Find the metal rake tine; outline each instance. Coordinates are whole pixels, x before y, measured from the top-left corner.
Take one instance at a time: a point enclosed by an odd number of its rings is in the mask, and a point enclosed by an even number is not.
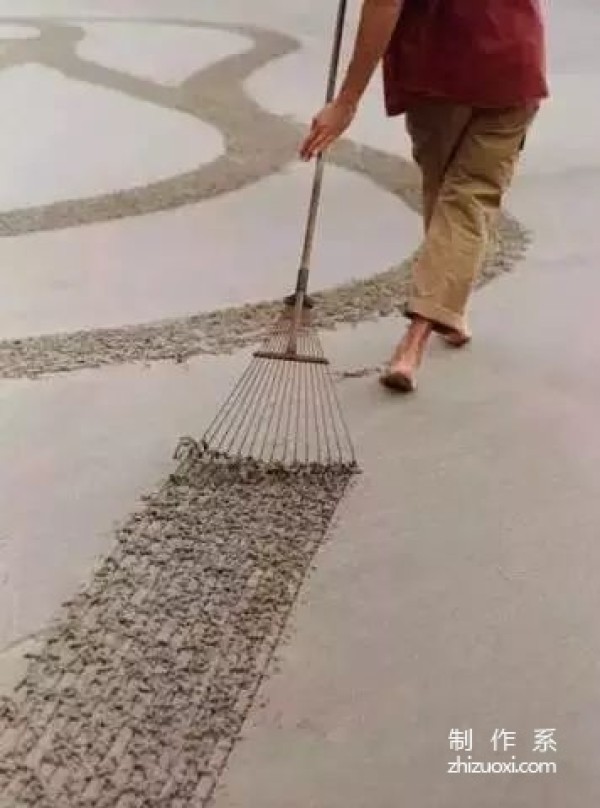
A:
[[[299,377],[301,373],[301,367],[299,367],[294,363],[292,363],[290,374],[292,378],[289,390],[290,396],[287,405],[287,421],[284,434],[285,441],[283,462],[285,463],[288,455],[288,448],[290,448],[290,436],[293,411],[293,407],[297,400],[297,393],[299,386]]]
[[[304,444],[305,450],[304,455],[305,463],[308,463],[309,457],[309,416],[310,412],[307,379],[305,378],[305,383],[303,387],[304,391]],[[307,376],[306,369],[305,370],[305,377]]]
[[[218,434],[232,409],[239,399],[252,376],[255,371],[254,363],[250,363],[224,402],[219,409],[213,420],[205,432],[203,438],[206,443],[210,443]]]
[[[251,396],[245,404],[243,409],[239,409],[235,419],[230,425],[223,438],[222,443],[226,441],[233,429],[237,422],[237,427],[231,436],[228,444],[224,450],[226,454],[231,453],[240,432],[246,422],[251,411],[251,406],[256,400],[260,393],[260,389],[263,379],[268,369],[267,363],[255,358],[253,361],[257,368],[256,379],[252,388],[248,391],[247,396]]]
[[[330,421],[332,425],[333,432],[337,446],[338,455],[340,464],[343,461],[343,451],[338,428],[336,422],[336,416],[337,414],[334,409],[332,400],[333,394],[333,383],[329,373],[325,381],[325,389],[324,391],[328,406]]]
[[[280,398],[284,375],[283,363],[278,367],[278,380],[279,384],[266,426],[259,454],[259,456],[262,460],[268,450],[267,445],[268,439],[271,432],[272,424],[275,417],[277,403]]]
[[[248,451],[248,456],[252,458],[260,433],[259,424],[265,421],[264,411],[257,410],[259,421],[255,428],[254,435]],[[265,403],[268,403],[276,383],[277,376],[277,372],[272,372],[270,376],[270,381],[265,394]]]
[[[348,425],[343,412],[335,384],[332,379],[328,389],[328,394],[331,400],[333,409],[334,409],[337,416],[337,419],[342,428],[346,441],[346,445],[349,450],[350,462],[354,466],[356,463],[356,458],[354,446]]]
[[[313,411],[315,430],[318,463],[321,461],[321,434],[319,426],[319,421],[317,415],[318,409],[315,405],[316,399],[316,382],[315,378],[316,368],[312,364],[310,367],[310,383],[311,381]]]
[[[279,437],[283,413],[283,405],[279,409],[279,413],[277,419],[277,423],[275,435],[273,441],[270,459],[270,462],[274,462],[277,443]],[[285,380],[283,398],[284,401],[289,384],[289,371],[291,362],[285,362],[285,367],[282,374],[285,376]]]
[[[244,447],[248,439],[249,435],[257,416],[261,413],[257,406],[260,395],[261,386],[265,381],[266,373],[264,370],[257,378],[257,383],[249,393],[248,398],[241,402],[237,418],[235,424],[235,429],[233,424],[222,440],[228,439],[228,443],[225,446],[224,451],[227,455],[242,458],[244,457]]]
[[[300,441],[300,428],[302,408],[302,404],[301,400],[302,394],[302,389],[306,387],[306,385],[302,385],[299,380],[296,411],[296,430],[294,442],[294,456],[293,461],[296,465],[299,461],[298,453]],[[302,368],[299,368],[299,375],[304,372]]]
[[[323,420],[325,438],[327,449],[327,463],[328,465],[332,463],[333,453],[332,447],[333,439],[330,432],[335,431],[331,422],[328,426],[327,416],[325,387],[327,387],[327,380],[326,369],[322,368],[318,376],[318,381],[317,388],[319,397],[320,409],[322,414]]]

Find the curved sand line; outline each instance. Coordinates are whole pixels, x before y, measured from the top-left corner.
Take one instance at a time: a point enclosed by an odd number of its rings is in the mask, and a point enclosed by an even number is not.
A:
[[[109,87],[165,107],[185,111],[218,128],[226,140],[226,154],[194,171],[140,188],[100,196],[0,214],[0,234],[13,236],[43,230],[64,228],[174,208],[238,190],[282,170],[295,157],[297,144],[304,130],[301,125],[265,111],[244,91],[244,82],[257,69],[300,46],[286,35],[251,26],[207,24],[182,20],[161,20],[156,22],[225,31],[249,38],[255,44],[249,51],[226,58],[195,73],[177,88],[166,87],[85,61],[76,54],[76,47],[85,31],[67,22],[26,21],[40,30],[39,40],[16,41],[0,59],[0,68],[31,61],[60,69],[66,75],[104,87]],[[0,378],[35,377],[39,375],[121,363],[178,360],[202,353],[221,354],[255,342],[277,315],[278,302],[236,308],[133,326],[0,341]],[[350,283],[319,293],[318,325],[325,328],[398,312],[404,303],[411,260],[357,283]],[[421,202],[416,167],[398,156],[344,139],[331,151],[331,163],[366,176],[379,187],[399,197],[410,209],[418,210]],[[483,283],[512,268],[523,255],[527,242],[526,232],[512,217],[501,217],[498,252],[490,258],[482,276]],[[19,18],[4,21],[19,25]]]

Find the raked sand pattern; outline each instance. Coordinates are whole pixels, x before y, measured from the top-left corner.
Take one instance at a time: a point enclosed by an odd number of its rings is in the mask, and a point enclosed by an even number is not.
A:
[[[104,195],[0,212],[0,234],[10,237],[115,220],[174,209],[235,192],[281,172],[296,159],[296,147],[304,131],[304,125],[266,111],[246,93],[244,82],[257,70],[299,48],[296,42],[286,35],[246,25],[208,25],[182,20],[143,21],[145,25],[173,25],[219,31],[243,37],[251,44],[248,49],[195,72],[178,85],[167,85],[86,60],[77,49],[91,21],[26,21],[40,31],[37,38],[19,38],[9,42],[0,55],[0,70],[31,63],[56,69],[66,77],[98,87],[112,89],[167,110],[183,112],[220,131],[226,147],[222,156],[192,171],[144,186]],[[256,341],[276,313],[278,302],[247,306],[123,327],[96,329],[0,341],[0,378],[19,378],[113,364],[181,359],[204,353],[221,354]],[[371,277],[329,289],[319,295],[320,326],[328,327],[398,312],[405,300],[411,258],[394,267],[374,267]],[[402,158],[345,138],[331,153],[331,164],[365,177],[413,211],[419,209],[418,177],[413,166]],[[498,249],[490,257],[481,281],[489,280],[514,267],[523,254],[528,239],[521,225],[506,213],[500,220]],[[6,25],[18,25],[19,19],[6,20]],[[283,268],[292,274],[295,268]]]
[[[294,472],[259,468],[249,463],[207,462],[192,451],[158,492],[150,497],[119,533],[114,551],[101,565],[88,588],[69,604],[65,613],[48,634],[44,646],[12,700],[0,700],[0,806],[9,808],[180,808],[205,805],[210,798],[274,652],[290,609],[353,473],[344,469]]]

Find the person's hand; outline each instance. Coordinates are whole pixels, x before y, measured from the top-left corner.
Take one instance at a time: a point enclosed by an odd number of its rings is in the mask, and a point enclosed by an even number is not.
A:
[[[324,107],[313,120],[311,130],[300,147],[300,155],[303,160],[307,161],[319,155],[323,152],[346,131],[354,119],[356,112],[356,107],[343,101],[337,100]]]

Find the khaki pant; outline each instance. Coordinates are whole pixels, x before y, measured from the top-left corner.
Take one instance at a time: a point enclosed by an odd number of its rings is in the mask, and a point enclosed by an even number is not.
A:
[[[486,256],[503,197],[510,184],[529,127],[535,116],[537,105],[506,110],[480,110],[448,103],[430,101],[411,107],[406,116],[407,128],[413,144],[413,155],[422,172],[425,239],[414,273],[413,290],[405,311],[408,317],[418,315],[432,322],[435,329],[442,332],[467,330],[465,316],[470,294]]]

